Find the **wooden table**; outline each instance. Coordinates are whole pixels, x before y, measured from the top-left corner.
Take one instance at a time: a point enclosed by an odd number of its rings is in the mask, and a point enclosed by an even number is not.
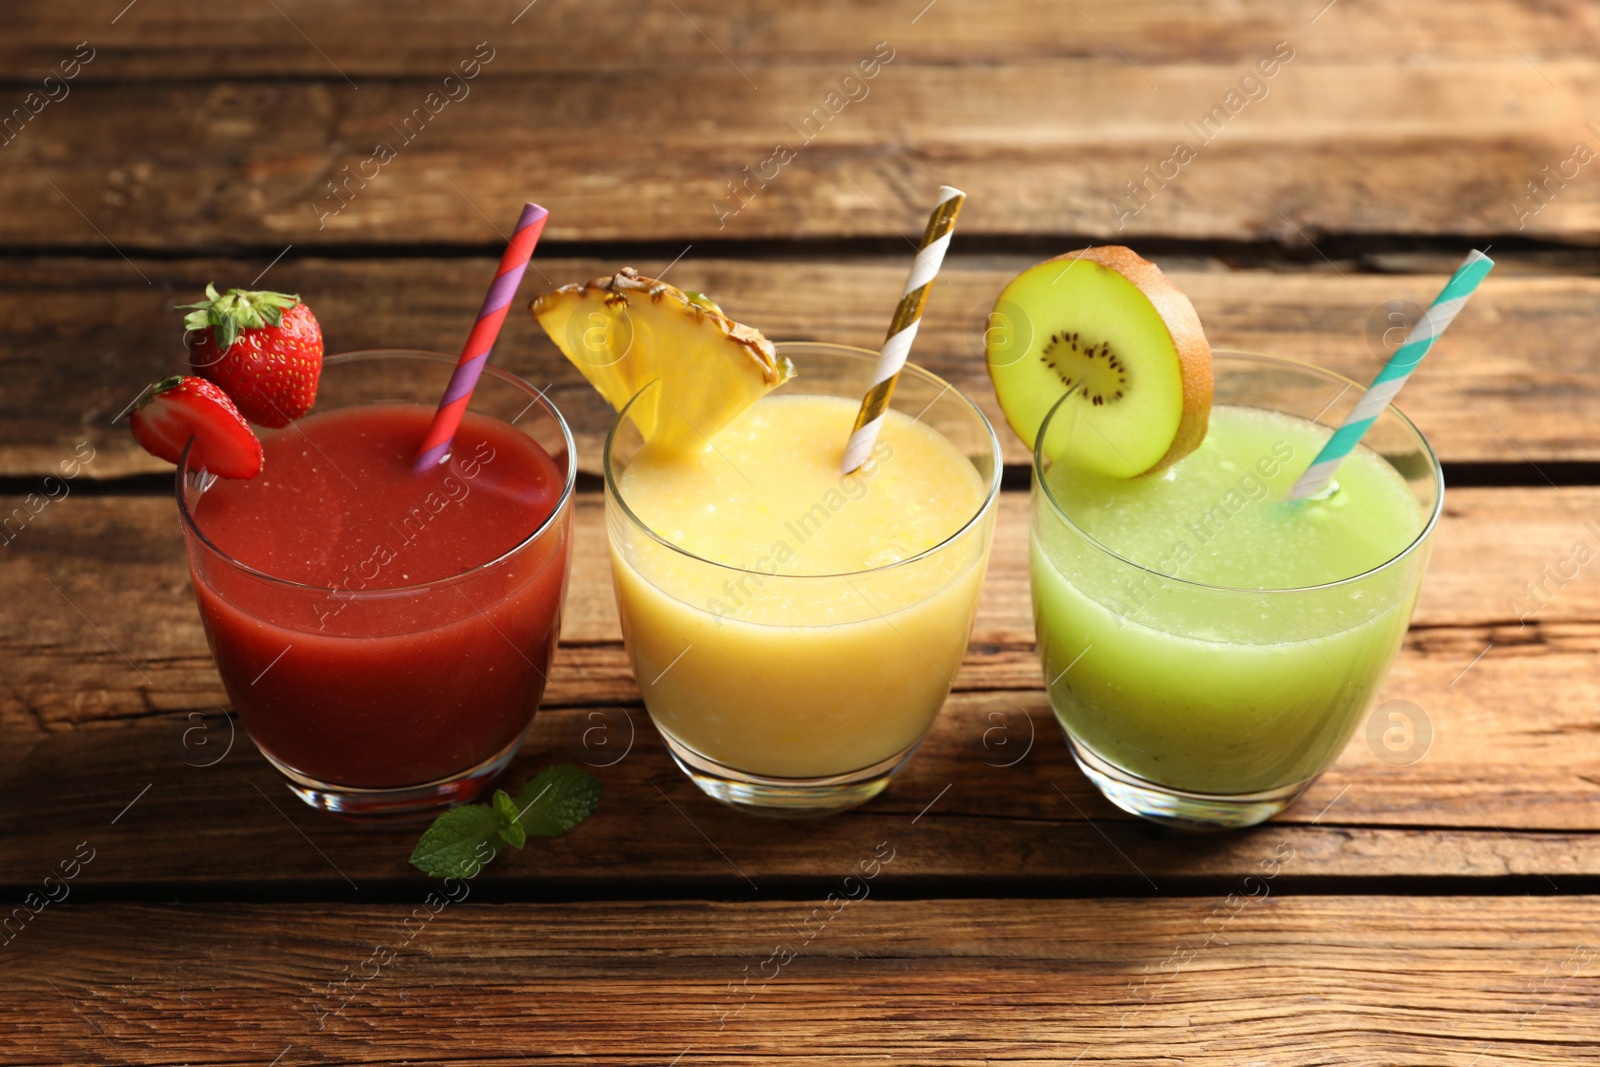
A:
[[[0,949],[0,1064],[675,1063],[1563,1064],[1600,1062],[1600,561],[1599,332],[1600,163],[1576,164],[1574,144],[1599,151],[1600,18],[1581,0],[1250,0],[1132,4],[1082,0],[582,4],[572,0],[58,4],[19,0],[0,14],[0,371],[0,516],[11,516],[0,553],[0,865],[9,920]],[[770,336],[876,345],[907,268],[913,235],[941,181],[965,187],[969,201],[916,353],[997,414],[976,352],[982,318],[1001,283],[1027,263],[1094,241],[1125,241],[1158,260],[1194,299],[1214,343],[1303,357],[1365,379],[1378,367],[1386,301],[1426,303],[1467,248],[1491,242],[1501,266],[1403,399],[1444,460],[1450,487],[1427,588],[1381,702],[1412,701],[1431,727],[1431,745],[1396,758],[1362,732],[1293,809],[1255,831],[1195,838],[1136,823],[1100,799],[1074,767],[1046,703],[1032,643],[1025,569],[1026,457],[1013,439],[991,573],[971,650],[932,738],[887,794],[856,812],[813,824],[773,825],[718,808],[675,770],[648,723],[618,639],[593,470],[607,414],[523,312],[511,316],[495,359],[550,391],[579,430],[585,469],[568,615],[545,707],[510,778],[557,759],[591,765],[607,788],[600,811],[573,835],[501,859],[444,908],[406,861],[417,831],[352,828],[296,803],[230,720],[189,591],[168,473],[111,422],[145,383],[181,366],[179,303],[212,281],[305,293],[335,349],[458,346],[519,203],[537,197],[553,214],[526,292],[628,265],[710,293]],[[862,902],[823,903],[874,849],[893,857]]]

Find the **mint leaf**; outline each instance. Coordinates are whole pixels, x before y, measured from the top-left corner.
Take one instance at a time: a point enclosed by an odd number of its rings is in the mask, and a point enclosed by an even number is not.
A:
[[[599,780],[584,770],[569,764],[560,764],[545,770],[526,783],[517,801],[520,824],[528,836],[541,837],[559,836],[573,829],[594,811],[600,800],[602,786]]]
[[[518,819],[518,807],[505,791],[497,789],[493,796],[493,807],[498,820],[498,833],[505,842],[520,849],[525,843],[527,835]]]
[[[442,813],[424,834],[410,859],[411,864],[430,876],[469,878],[475,876],[484,864],[494,857],[500,828],[500,820],[494,809],[486,805],[465,805]]]
[[[576,766],[562,764],[549,768],[527,782],[517,800],[497,788],[490,804],[473,804],[455,808],[441,814],[424,834],[410,859],[412,865],[430,876],[471,878],[496,856],[502,844],[522,848],[528,837],[554,837],[572,830],[596,809],[603,789],[598,779]]]

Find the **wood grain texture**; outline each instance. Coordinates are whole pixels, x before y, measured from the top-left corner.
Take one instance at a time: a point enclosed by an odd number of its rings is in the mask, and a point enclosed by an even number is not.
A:
[[[513,857],[490,877],[516,885],[547,877],[566,888],[719,881],[738,892],[743,870],[753,879],[803,880],[832,865],[857,836],[914,824],[935,844],[900,872],[938,879],[1006,878],[1050,885],[1109,884],[1131,891],[1247,872],[1278,833],[1313,860],[1295,873],[1310,878],[1600,877],[1600,741],[1590,711],[1599,701],[1600,592],[1583,569],[1520,626],[1512,599],[1581,540],[1600,545],[1583,521],[1600,505],[1600,489],[1457,491],[1442,526],[1416,624],[1379,700],[1406,699],[1422,707],[1435,732],[1431,748],[1409,767],[1383,763],[1359,733],[1337,764],[1280,822],[1251,835],[1179,843],[1117,813],[1078,775],[1048,709],[1032,644],[1027,595],[1025,495],[1005,493],[990,573],[971,650],[952,699],[920,753],[885,797],[838,821],[774,832],[769,824],[732,814],[698,795],[672,764],[645,716],[618,637],[597,498],[580,501],[567,620],[546,705],[511,780],[555,759],[592,765],[608,785],[606,804],[580,835],[551,844],[556,865]],[[229,751],[225,703],[191,602],[173,508],[163,499],[74,497],[49,506],[8,548],[1,719],[7,739],[0,778],[0,839],[15,871],[47,863],[64,842],[105,839],[108,859],[89,880],[159,886],[173,893],[274,884],[343,886],[324,853],[358,884],[412,878],[404,862],[415,832],[354,830],[299,807],[241,735]],[[148,784],[151,790],[114,830],[109,821]],[[197,846],[227,860],[196,869],[190,859]],[[318,842],[311,850],[285,820]]]
[[[726,1063],[1441,1065],[1600,1063],[1600,987],[1595,980],[1600,813],[1600,591],[1587,564],[1565,577],[1576,541],[1600,548],[1600,489],[1452,490],[1417,619],[1379,700],[1413,700],[1434,725],[1433,746],[1409,767],[1385,764],[1359,734],[1330,772],[1272,825],[1216,838],[1175,835],[1118,813],[1077,773],[1048,709],[1030,638],[1023,494],[1006,493],[977,630],[953,696],[920,754],[882,798],[833,821],[777,825],[719,808],[677,771],[648,723],[618,637],[596,495],[581,498],[569,611],[547,701],[510,780],[559,759],[591,766],[607,786],[601,810],[574,834],[501,857],[447,908],[406,860],[418,828],[349,826],[303,808],[232,723],[197,620],[169,499],[91,495],[83,482],[164,471],[109,422],[142,387],[182,362],[175,305],[212,280],[306,293],[338,351],[398,344],[455,351],[492,267],[504,210],[532,195],[554,211],[547,243],[582,254],[645,248],[676,284],[708,291],[769,335],[877,346],[932,188],[958,184],[972,196],[916,356],[997,413],[977,349],[983,316],[1003,282],[1034,258],[1099,239],[1187,250],[1161,262],[1196,302],[1214,343],[1303,357],[1366,381],[1378,366],[1368,323],[1385,300],[1428,302],[1463,245],[1496,240],[1500,269],[1403,400],[1448,463],[1596,462],[1599,185],[1589,167],[1534,199],[1527,186],[1600,141],[1600,12],[1582,0],[1246,0],[1198,5],[1182,0],[829,0],[793,7],[650,0],[613,11],[577,0],[200,5],[154,0],[86,7],[17,0],[0,34],[0,478],[16,490],[93,451],[66,499],[0,501],[0,1065]],[[609,414],[523,313],[513,314],[495,359],[549,389],[575,426],[590,473]],[[464,99],[416,113],[483,41],[494,53]],[[528,288],[611,272],[622,260],[539,258]],[[97,50],[61,99],[39,106],[43,78],[86,40]],[[1226,97],[1281,40],[1295,55],[1248,103]],[[849,104],[829,96],[880,41],[894,56]],[[864,858],[894,853],[864,899],[827,918]],[[52,875],[83,846],[95,851],[61,900],[31,914]],[[1175,176],[1131,192],[1182,140],[1198,152]],[[775,176],[733,191],[782,141],[796,152]],[[364,180],[351,177],[382,141],[397,154]],[[772,981],[759,980],[779,943],[799,951]],[[1206,141],[1187,125],[1229,111],[1223,132]],[[1003,430],[1009,464],[1028,459]]]
[[[505,777],[511,789],[552,761],[588,765],[606,786],[600,809],[577,832],[499,857],[480,878],[495,899],[673,898],[691,894],[751,900],[762,891],[803,891],[884,839],[907,845],[884,883],[918,895],[1144,895],[1200,893],[1257,872],[1282,843],[1300,856],[1283,881],[1299,889],[1350,886],[1507,886],[1526,893],[1592,891],[1600,882],[1600,837],[1593,819],[1592,755],[1582,767],[1474,758],[1464,766],[1442,750],[1407,768],[1390,767],[1355,745],[1288,813],[1254,831],[1207,837],[1167,832],[1116,811],[1077,771],[1046,708],[1006,694],[957,694],[920,752],[886,793],[862,808],[833,819],[778,824],[734,812],[703,796],[670,760],[641,709],[604,707],[540,712],[529,745]],[[241,734],[229,750],[227,720],[173,716],[134,731],[88,731],[0,742],[0,888],[17,900],[82,841],[99,851],[75,884],[98,898],[316,900],[348,903],[391,900],[425,881],[407,862],[421,828],[350,825],[304,807]]]
[[[1528,235],[1592,245],[1600,234],[1600,186],[1575,162],[1534,200],[1525,187],[1572,158],[1576,142],[1600,148],[1584,106],[1600,89],[1594,59],[1559,56],[1530,63],[1508,47],[1498,56],[1416,62],[1317,56],[1323,40],[1310,33],[1285,44],[1295,58],[1244,96],[1239,88],[1275,50],[1277,37],[1252,35],[1238,60],[1144,66],[1098,46],[1092,57],[1027,57],[962,65],[918,57],[914,40],[870,31],[847,58],[743,67],[714,55],[682,67],[512,73],[491,63],[472,83],[444,87],[445,70],[353,85],[330,70],[326,79],[75,83],[70,95],[32,115],[2,148],[0,243],[59,249],[229,248],[490,241],[531,195],[551,210],[546,239],[596,241],[895,237],[917,231],[941,182],[969,193],[961,230],[968,235],[1078,234],[1131,240],[1153,236],[1269,242],[1304,249],[1323,235]],[[892,60],[870,81],[843,82],[882,39]],[[11,86],[15,108],[32,90]]]
[[[1044,0],[938,0],[822,0],[801,10],[718,4],[706,0],[636,5],[621,27],[578,0],[541,0],[536,6],[488,0],[461,0],[446,7],[420,0],[363,0],[332,6],[301,0],[226,10],[193,7],[178,0],[140,0],[134,10],[68,18],[46,0],[16,0],[8,6],[9,31],[0,45],[0,66],[7,78],[24,82],[35,70],[41,77],[87,37],[100,51],[79,77],[86,81],[294,77],[324,80],[404,77],[448,68],[486,37],[498,49],[497,65],[517,73],[692,67],[720,62],[716,48],[759,69],[769,65],[855,59],[862,43],[889,37],[911,44],[919,61],[969,65],[1026,59],[1118,58],[1117,50],[1139,64],[1253,61],[1257,42],[1313,37],[1326,55],[1349,59],[1442,59],[1497,61],[1513,55],[1508,39],[1541,62],[1596,57],[1594,12],[1579,0],[1534,4],[1505,0],[1480,0],[1483,18],[1463,19],[1438,0],[1347,2],[1319,19],[1327,0],[1253,0],[1203,7],[1177,0],[1155,0],[1137,5],[1088,0],[1071,7]]]
[[[1160,901],[1092,900],[797,901],[477,906],[469,896],[436,912],[396,907],[100,906],[47,908],[8,948],[0,982],[1,1063],[276,1064],[522,1063],[647,1064],[869,1063],[1166,1064],[1200,1067],[1429,1064],[1594,1064],[1600,1036],[1600,991],[1592,975],[1599,900],[1245,896],[1237,895]]]
[[[175,506],[163,498],[77,496],[50,504],[4,547],[7,597],[0,601],[0,641],[5,652],[0,725],[9,730],[55,731],[132,721],[149,714],[213,707],[224,701],[194,607]],[[1546,576],[1571,558],[1578,541],[1600,551],[1600,537],[1586,525],[1600,509],[1600,489],[1460,490],[1450,492],[1408,643],[1392,685],[1394,695],[1439,701],[1453,707],[1494,671],[1506,672],[1485,703],[1510,698],[1521,678],[1530,684],[1524,698],[1545,713],[1567,703],[1581,715],[1580,687],[1589,685],[1594,673],[1581,669],[1552,689],[1537,673],[1587,656],[1600,615],[1600,587],[1585,564],[1570,580]],[[620,647],[599,494],[583,493],[576,514],[573,570],[547,704],[564,707],[637,701],[638,695]],[[957,689],[1017,691],[1038,688],[1027,574],[1026,493],[1002,493],[992,555],[969,656],[956,680]],[[1492,639],[1496,646],[1452,687],[1450,683]],[[23,500],[0,496],[0,516]],[[1538,582],[1547,593],[1530,597],[1529,582]]]
[[[182,367],[181,317],[172,307],[196,297],[207,282],[244,286],[268,267],[272,252],[259,260],[97,261],[56,256],[0,262],[0,320],[9,325],[0,345],[0,475],[39,476],[52,472],[84,441],[96,452],[82,476],[101,479],[171,468],[141,451],[115,419],[147,383]],[[1600,278],[1556,269],[1543,260],[1508,256],[1400,400],[1446,462],[1600,460],[1600,440],[1592,431],[1592,412],[1600,402],[1600,340],[1591,326],[1600,309]],[[1397,299],[1427,305],[1454,263],[1406,264],[1394,275],[1229,269],[1216,260],[1157,257],[1196,305],[1213,345],[1276,353],[1324,365],[1365,383],[1382,363],[1369,337],[1369,321],[1386,324],[1382,304]],[[491,258],[331,260],[289,253],[260,282],[304,295],[318,314],[331,352],[397,345],[457,352],[494,262]],[[693,249],[671,268],[670,281],[718,295],[731,314],[779,340],[821,340],[877,348],[904,279],[906,260],[875,257],[847,261],[702,259]],[[947,262],[924,317],[915,358],[971,395],[999,427],[1007,463],[1026,465],[1030,457],[1005,426],[984,367],[981,343],[983,327],[999,289],[1031,258],[953,255]],[[611,412],[520,306],[548,286],[611,272],[627,260],[537,259],[494,354],[495,361],[549,391],[578,433],[581,465],[594,474]],[[669,266],[665,260],[634,263],[647,274]],[[87,293],[94,293],[94,314],[84,312]]]

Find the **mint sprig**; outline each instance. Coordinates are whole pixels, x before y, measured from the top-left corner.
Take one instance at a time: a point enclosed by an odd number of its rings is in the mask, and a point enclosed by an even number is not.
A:
[[[424,834],[410,859],[413,865],[432,876],[467,878],[472,877],[499,852],[495,846],[499,825],[495,812],[486,805],[466,805],[442,813]]]
[[[505,791],[496,789],[492,799],[492,804],[497,823],[497,832],[504,842],[518,848],[522,847],[526,840],[527,834],[518,817],[518,807]]]
[[[491,803],[459,806],[441,814],[423,835],[410,859],[412,865],[432,877],[473,877],[507,845],[521,849],[529,837],[554,837],[571,831],[596,809],[603,789],[598,779],[584,770],[568,764],[560,764],[544,770],[527,782],[515,800],[503,790],[495,790]]]
[[[582,822],[597,806],[602,790],[600,781],[587,771],[569,764],[558,764],[544,770],[525,784],[517,800],[520,825],[530,837],[555,837],[566,833]]]

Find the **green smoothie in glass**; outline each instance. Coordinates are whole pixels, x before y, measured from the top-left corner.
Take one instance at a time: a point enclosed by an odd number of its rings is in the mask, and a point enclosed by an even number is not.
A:
[[[1029,346],[1053,357],[1063,382],[1042,420],[1031,424],[1035,454],[1030,545],[1034,619],[1049,698],[1081,767],[1110,800],[1142,817],[1198,828],[1252,825],[1283,809],[1336,758],[1371,702],[1404,637],[1426,563],[1428,540],[1443,492],[1437,464],[1420,432],[1390,407],[1338,470],[1334,485],[1314,498],[1290,502],[1285,497],[1362,387],[1318,368],[1274,357],[1204,350],[1209,394],[1199,430],[1183,448],[1145,462],[1182,429],[1182,415],[1159,427],[1154,445],[1132,439],[1163,413],[1127,418],[1115,406],[1162,371],[1157,332],[1144,322],[1142,335],[1100,322],[1091,349],[1115,355],[1086,370],[1064,358],[1061,343]],[[1003,407],[1014,384],[1003,366],[994,376]],[[1118,371],[1110,386],[1095,374]],[[1091,348],[1075,328],[1079,351]]]
[[[1331,763],[1366,710],[1408,627],[1421,565],[1383,568],[1421,535],[1427,516],[1402,476],[1370,448],[1359,447],[1339,469],[1337,491],[1325,498],[1285,504],[1282,496],[1330,433],[1313,423],[1257,408],[1214,407],[1206,440],[1196,451],[1150,479],[1111,479],[1055,463],[1041,477],[1030,545],[1035,627],[1052,706],[1076,745],[1142,779],[1195,794],[1247,795],[1303,785]]]

